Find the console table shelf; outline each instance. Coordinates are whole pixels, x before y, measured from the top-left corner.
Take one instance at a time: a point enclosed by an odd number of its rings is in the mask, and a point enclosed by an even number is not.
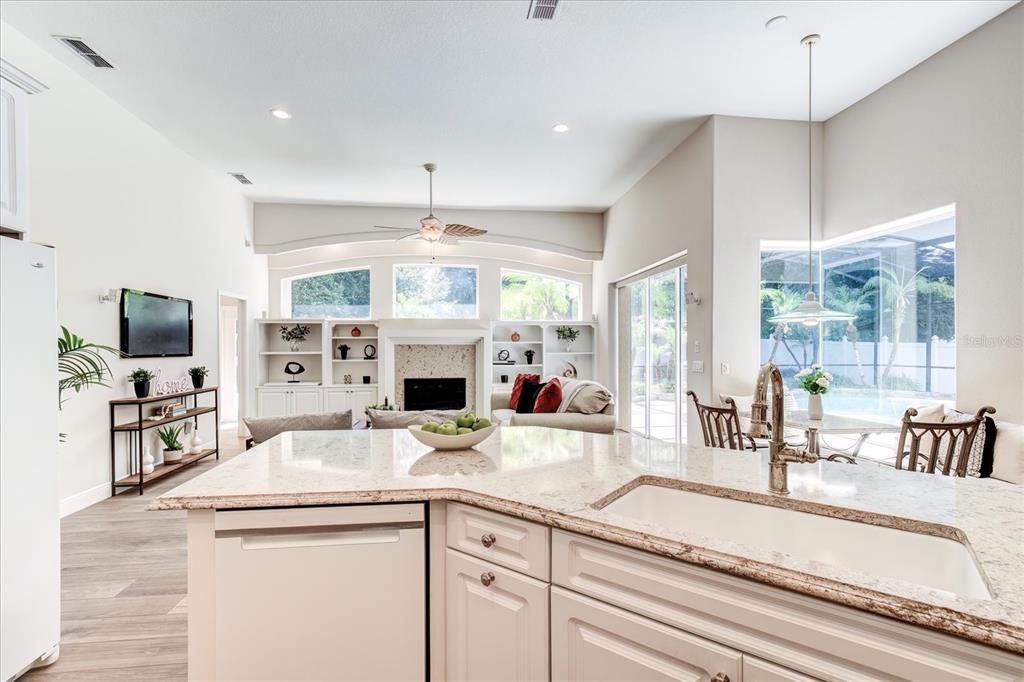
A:
[[[141,496],[146,485],[195,463],[211,455],[219,459],[219,392],[216,385],[169,394],[149,396],[142,398],[124,398],[109,401],[110,411],[110,436],[111,492],[116,495],[118,488],[137,487]],[[192,420],[197,429],[199,416],[212,413],[214,430],[214,448],[206,448],[195,454],[184,454],[180,462],[157,464],[150,474],[142,473],[142,462],[144,450],[144,431],[175,422]],[[188,409],[183,413],[158,419],[147,419],[143,413],[143,405],[181,400]],[[127,450],[127,475],[116,478],[117,436],[120,433],[125,434],[125,443]],[[133,422],[115,423],[117,408],[136,408]],[[213,394],[213,405],[198,405],[199,395]],[[188,407],[188,396],[192,396],[192,406]]]

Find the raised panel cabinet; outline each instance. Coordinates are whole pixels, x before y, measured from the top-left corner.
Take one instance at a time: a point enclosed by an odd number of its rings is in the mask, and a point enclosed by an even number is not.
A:
[[[292,392],[292,410],[291,414],[316,414],[321,412],[321,393],[319,389],[294,389]]]
[[[287,416],[299,414],[315,414],[321,412],[320,389],[291,389],[282,387],[273,389],[261,388],[258,392],[258,402],[259,416],[263,417],[272,416]]]
[[[28,139],[27,133],[28,92],[0,77],[0,226],[27,235],[28,229]]]
[[[446,555],[446,656],[447,678],[450,682],[492,680],[531,682],[548,679],[549,614],[548,609],[549,586],[545,583],[498,566],[448,549]]]
[[[627,680],[634,682],[665,680],[685,682],[739,682],[742,678],[742,656],[740,652],[600,602],[553,586],[551,593],[551,680],[585,682],[596,681]]]

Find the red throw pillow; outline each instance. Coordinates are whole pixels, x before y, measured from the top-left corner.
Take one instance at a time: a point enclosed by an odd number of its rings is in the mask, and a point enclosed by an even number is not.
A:
[[[542,386],[536,397],[533,408],[533,413],[553,413],[557,411],[563,399],[563,394],[559,379],[552,378]]]
[[[524,380],[530,380],[538,383],[540,379],[540,374],[518,374],[515,379],[510,396],[509,404],[511,409],[518,410],[519,401],[522,391],[522,387]]]

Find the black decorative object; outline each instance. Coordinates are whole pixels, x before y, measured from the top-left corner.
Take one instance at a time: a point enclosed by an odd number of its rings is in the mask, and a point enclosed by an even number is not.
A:
[[[507,361],[511,355],[507,349],[503,349],[498,352],[497,357],[499,361]]]
[[[371,377],[365,374],[362,378],[362,383],[365,384],[370,384],[371,382]]]
[[[348,344],[341,344],[338,348],[340,355],[340,359],[344,360],[347,359],[348,353],[351,348]]]
[[[352,384],[352,375],[350,374],[345,374],[343,378],[344,385],[345,384]]]
[[[369,360],[375,359],[376,357],[377,350],[375,346],[371,344],[367,344],[364,348],[364,359]]]
[[[500,382],[504,384],[507,384],[509,380],[509,375],[501,375],[500,378]]]
[[[151,384],[150,381],[146,381],[142,382],[136,382],[133,384],[135,392],[137,398],[141,399],[147,397],[149,393]]]
[[[524,351],[524,355],[526,359],[526,364],[533,364],[534,354],[535,356],[535,351],[531,350]]]
[[[297,362],[291,361],[284,366],[284,373],[294,377],[305,372],[304,366]],[[293,378],[288,381],[288,383],[299,383],[299,379]]]

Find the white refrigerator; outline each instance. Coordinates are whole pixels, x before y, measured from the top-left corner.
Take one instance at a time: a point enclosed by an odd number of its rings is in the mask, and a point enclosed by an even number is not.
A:
[[[55,250],[38,244],[0,237],[0,680],[10,680],[30,668],[56,659],[60,635],[60,532],[57,448],[58,444]]]

